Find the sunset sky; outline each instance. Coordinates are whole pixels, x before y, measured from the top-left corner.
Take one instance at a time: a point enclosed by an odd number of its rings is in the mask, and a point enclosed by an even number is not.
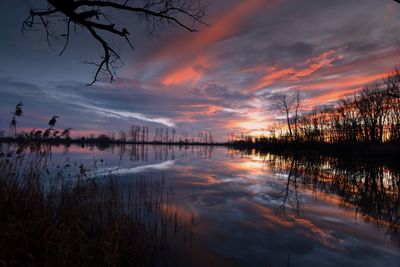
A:
[[[391,0],[237,0],[211,1],[206,20],[209,26],[198,26],[199,33],[191,33],[175,27],[161,32],[155,36],[146,35],[144,26],[134,17],[122,13],[117,19],[130,30],[135,49],[131,51],[124,41],[114,37],[114,42],[119,49],[124,63],[118,71],[119,77],[115,83],[101,82],[91,86],[85,86],[93,77],[94,67],[81,62],[87,59],[97,59],[101,52],[100,46],[81,30],[73,36],[66,51],[62,56],[57,56],[63,45],[55,40],[49,48],[44,31],[21,34],[21,25],[29,11],[29,6],[46,7],[45,1],[31,0],[0,0],[1,39],[0,44],[0,128],[7,131],[13,109],[19,100],[23,102],[24,115],[18,122],[18,129],[46,128],[49,118],[54,115],[60,116],[58,128],[72,127],[75,135],[117,132],[134,124],[148,125],[152,127],[175,127],[178,133],[196,134],[198,130],[210,130],[221,140],[230,132],[259,132],[271,125],[277,117],[268,100],[271,94],[299,89],[303,92],[302,109],[307,110],[317,105],[332,103],[340,97],[360,88],[365,84],[380,78],[400,63],[400,5]]]

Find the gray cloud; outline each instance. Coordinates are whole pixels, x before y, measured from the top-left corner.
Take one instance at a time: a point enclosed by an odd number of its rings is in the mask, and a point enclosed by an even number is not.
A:
[[[183,132],[195,133],[202,129],[211,129],[222,136],[233,129],[247,131],[238,127],[239,122],[256,120],[262,125],[266,125],[274,113],[268,109],[268,98],[273,92],[304,88],[304,95],[307,105],[317,104],[315,99],[331,100],[326,95],[357,88],[380,73],[387,72],[399,62],[400,6],[392,1],[358,0],[340,1],[320,0],[279,1],[275,6],[266,5],[256,9],[249,15],[232,22],[237,24],[234,32],[221,36],[199,48],[195,43],[211,37],[210,33],[217,35],[221,29],[212,30],[225,15],[229,15],[232,9],[245,2],[230,0],[212,5],[209,20],[211,28],[202,28],[199,33],[193,34],[178,30],[167,31],[155,38],[142,37],[145,29],[129,17],[122,16],[118,18],[121,22],[128,22],[137,48],[134,52],[121,48],[126,63],[119,72],[120,78],[116,84],[100,84],[90,87],[84,85],[92,76],[93,67],[80,63],[81,58],[97,56],[97,44],[84,36],[83,31],[73,38],[65,55],[58,58],[58,45],[48,48],[44,36],[36,33],[23,37],[20,33],[20,26],[29,9],[22,2],[6,0],[0,3],[6,14],[0,17],[0,23],[9,25],[0,29],[4,42],[0,42],[0,54],[3,63],[0,67],[0,127],[7,130],[10,114],[18,101],[23,101],[26,113],[20,120],[20,127],[46,127],[48,118],[56,114],[60,116],[59,126],[85,131],[116,131],[127,128],[133,124],[146,124],[154,127],[175,126]],[[169,85],[163,84],[163,78],[172,72],[189,69],[200,77],[195,81]],[[294,69],[290,75],[279,75],[259,91],[248,90],[269,76],[286,69]],[[338,51],[335,59],[327,63],[320,56],[330,51]],[[310,72],[300,77],[295,76],[298,71]],[[322,65],[318,68],[310,63],[312,59]],[[182,72],[184,76],[190,76],[191,72]],[[41,3],[36,1],[30,1],[31,5]]]

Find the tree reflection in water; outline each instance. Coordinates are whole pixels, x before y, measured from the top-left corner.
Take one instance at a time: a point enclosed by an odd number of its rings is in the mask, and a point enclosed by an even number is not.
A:
[[[335,195],[339,197],[339,206],[346,209],[351,209],[355,208],[356,213],[356,217],[361,217],[366,223],[371,223],[380,228],[384,228],[393,240],[400,244],[400,173],[396,165],[378,161],[372,158],[368,159],[358,160],[341,159],[332,157],[296,155],[276,155],[268,154],[264,156],[266,163],[272,172],[287,174],[285,190],[281,195],[282,202],[278,209],[279,213],[285,212],[288,207],[298,216],[302,215],[301,204],[301,199],[299,187],[312,190],[316,195],[319,192]]]

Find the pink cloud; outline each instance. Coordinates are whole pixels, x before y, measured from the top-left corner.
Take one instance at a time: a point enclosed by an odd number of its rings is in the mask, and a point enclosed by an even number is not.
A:
[[[267,74],[265,75],[252,86],[249,90],[250,92],[254,92],[265,88],[277,82],[284,81],[294,81],[306,77],[310,76],[323,68],[328,67],[336,60],[342,58],[341,51],[342,53],[342,49],[338,49],[336,50],[330,50],[308,60],[298,67],[292,67],[280,69],[276,67],[266,68]],[[251,70],[258,70],[263,68],[254,68]]]

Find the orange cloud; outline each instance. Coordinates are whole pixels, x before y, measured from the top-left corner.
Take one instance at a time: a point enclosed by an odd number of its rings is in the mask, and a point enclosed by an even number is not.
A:
[[[181,69],[175,70],[171,73],[168,73],[162,81],[163,85],[171,85],[180,84],[188,82],[195,82],[202,77],[201,73],[197,72],[192,66],[188,66]]]
[[[319,104],[335,101],[345,96],[354,92],[355,90],[352,89],[350,90],[331,91],[316,97],[306,99],[304,102],[303,109],[310,109],[310,110],[316,106],[321,105]]]
[[[198,109],[200,110],[195,111],[191,111],[192,114],[205,114],[207,115],[212,114],[218,111],[223,110],[223,107],[217,105],[205,104],[195,104],[191,105],[184,105],[180,107],[191,108]]]
[[[217,112],[224,110],[225,109],[221,106],[208,104],[197,104],[193,105],[181,105],[178,107],[186,109],[184,113],[182,113],[181,120],[187,123],[193,122],[196,121],[196,117],[201,116],[211,116],[216,115]]]
[[[212,44],[224,38],[232,35],[236,33],[240,30],[240,25],[244,18],[251,14],[255,10],[256,10],[266,4],[267,4],[267,1],[259,0],[246,0],[248,1],[243,1],[235,7],[233,8],[225,15],[220,19],[216,21],[216,23],[209,28],[209,30],[205,31],[203,35],[198,37],[197,39],[196,45],[202,47],[206,45]],[[278,1],[268,1],[271,3],[274,3]]]
[[[297,80],[300,78],[306,77],[311,75],[317,71],[329,65],[333,62],[341,57],[340,53],[341,49],[336,50],[331,50],[308,60],[304,63],[303,68],[296,69],[291,67],[290,68],[278,69],[275,67],[270,68],[266,71],[271,72],[260,79],[249,91],[252,92],[260,90],[276,82],[281,80],[286,81],[290,81]],[[251,69],[257,69],[256,67]]]
[[[336,77],[329,79],[325,79],[321,81],[313,82],[307,83],[309,84],[302,85],[302,91],[310,91],[315,89],[328,88],[333,90],[358,89],[369,83],[373,82],[382,78],[386,76],[388,72],[382,72],[384,73],[371,74],[359,75],[355,75],[343,77]]]
[[[340,57],[336,55],[337,51],[331,50],[316,57],[308,60],[306,61],[305,65],[309,66],[308,67],[295,73],[295,77],[305,77],[310,75],[326,66],[328,66],[334,61]]]
[[[269,74],[268,74],[261,79],[251,91],[256,91],[268,86],[272,84],[278,80],[288,76],[296,72],[295,71],[293,68],[289,68],[278,70],[275,68],[271,68],[268,70],[273,72]]]
[[[169,67],[168,71],[161,76],[161,82],[165,85],[175,85],[189,83],[194,83],[201,79],[203,75],[201,71],[202,67],[210,67],[212,60],[207,53],[208,47],[240,32],[242,24],[246,17],[250,15],[256,10],[267,4],[273,4],[278,2],[278,0],[269,1],[257,0],[242,1],[219,18],[207,28],[202,28],[200,32],[181,38],[176,38],[170,42],[162,49],[149,58],[144,64],[155,64],[160,63]],[[138,64],[138,68],[146,69],[142,64]]]
[[[247,0],[245,1],[240,1],[240,3],[232,8],[225,14],[219,18],[207,28],[203,28],[193,36],[192,34],[186,38],[182,38],[177,41],[172,42],[153,57],[152,60],[158,60],[166,58],[168,59],[176,55],[185,55],[198,52],[203,50],[207,47],[228,37],[234,35],[240,31],[242,22],[248,16],[255,10],[256,10],[269,2],[272,3],[278,2],[276,0],[272,1],[254,0]]]
[[[168,72],[161,78],[163,84],[168,86],[169,85],[177,85],[187,83],[191,83],[191,84],[195,83],[200,79],[201,79],[203,75],[202,70],[210,66],[205,57],[199,57],[189,65],[186,65]]]
[[[376,74],[362,76],[348,77],[331,80],[326,80],[306,86],[302,86],[302,91],[309,91],[326,87],[332,89],[324,94],[315,97],[309,98],[304,101],[305,106],[311,107],[325,103],[334,101],[339,99],[347,95],[355,92],[362,89],[363,86],[367,84],[383,78],[388,73],[380,73]]]

